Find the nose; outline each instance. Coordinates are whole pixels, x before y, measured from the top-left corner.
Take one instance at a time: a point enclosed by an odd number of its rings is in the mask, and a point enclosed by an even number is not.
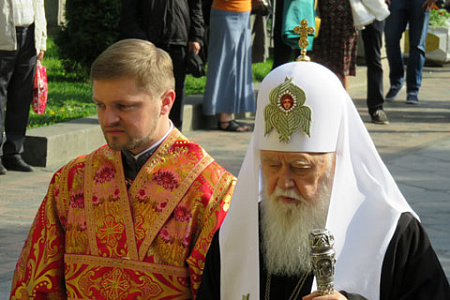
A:
[[[102,113],[103,117],[102,116],[104,126],[112,126],[117,124],[118,122],[119,124],[120,119],[118,115],[115,111],[114,109],[106,108],[104,112]]]
[[[285,190],[295,187],[295,182],[290,171],[289,172],[288,168],[284,168],[280,171],[280,175],[277,184],[280,189]]]

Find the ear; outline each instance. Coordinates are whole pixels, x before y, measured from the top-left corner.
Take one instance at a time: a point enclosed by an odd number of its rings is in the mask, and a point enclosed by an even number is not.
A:
[[[168,116],[175,100],[175,91],[171,89],[165,91],[162,96],[161,107],[161,115],[166,115]]]

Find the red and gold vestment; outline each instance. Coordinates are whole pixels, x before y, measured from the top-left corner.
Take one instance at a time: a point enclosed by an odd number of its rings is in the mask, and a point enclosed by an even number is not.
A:
[[[174,129],[147,161],[128,189],[125,181],[121,153],[104,146],[89,155],[77,158],[55,173],[51,181],[48,192],[40,207],[18,261],[12,284],[11,299],[192,299],[200,284],[206,254],[213,236],[225,217],[235,184],[235,177],[218,164],[198,145],[185,138],[178,130]]]

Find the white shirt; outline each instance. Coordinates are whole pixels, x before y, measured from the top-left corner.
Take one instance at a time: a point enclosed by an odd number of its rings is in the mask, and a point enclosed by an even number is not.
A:
[[[27,26],[31,25],[34,21],[34,16],[33,1],[31,0],[12,0],[14,23],[16,27]]]

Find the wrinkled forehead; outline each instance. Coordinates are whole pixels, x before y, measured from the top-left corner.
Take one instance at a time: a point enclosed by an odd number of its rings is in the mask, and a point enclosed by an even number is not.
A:
[[[268,165],[279,164],[286,164],[295,165],[324,167],[325,168],[331,164],[334,164],[335,158],[335,152],[318,153],[316,152],[287,152],[267,150],[260,150],[260,157],[261,165],[263,168]]]

